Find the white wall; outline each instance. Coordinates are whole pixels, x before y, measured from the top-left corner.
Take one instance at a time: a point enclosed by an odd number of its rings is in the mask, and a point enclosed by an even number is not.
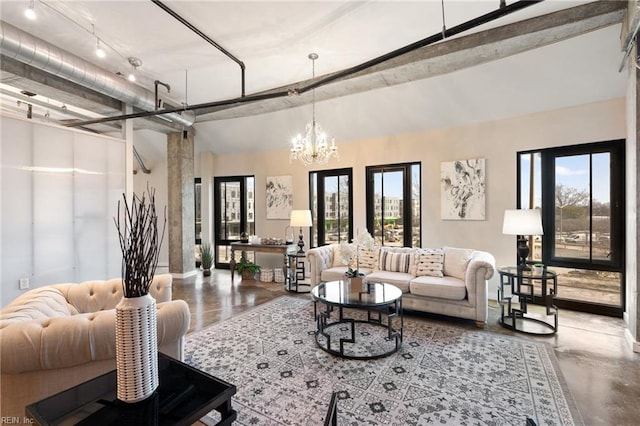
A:
[[[4,306],[24,291],[19,289],[19,279],[28,278],[30,288],[62,282],[76,282],[94,279],[107,279],[120,275],[121,254],[113,218],[117,211],[117,202],[124,192],[125,145],[123,140],[94,134],[10,116],[3,115],[0,119],[2,164],[1,177],[2,194],[1,213],[1,241],[2,253],[0,273],[1,279],[0,306]]]

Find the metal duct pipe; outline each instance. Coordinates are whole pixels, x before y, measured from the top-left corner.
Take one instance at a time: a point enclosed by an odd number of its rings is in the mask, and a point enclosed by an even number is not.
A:
[[[130,83],[76,56],[27,33],[5,22],[0,20],[0,53],[23,63],[116,99],[140,109],[147,111],[155,111],[155,102],[153,93],[136,85]],[[163,115],[174,122],[186,127],[192,126],[195,121],[195,112],[176,112]]]

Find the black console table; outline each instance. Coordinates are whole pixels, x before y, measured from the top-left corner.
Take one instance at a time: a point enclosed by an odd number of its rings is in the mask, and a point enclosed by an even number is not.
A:
[[[159,375],[159,387],[153,395],[145,400],[137,403],[123,403],[116,398],[116,374],[115,370],[27,406],[26,414],[38,425],[160,425],[191,425],[214,409],[220,413],[221,419],[216,425],[231,425],[238,415],[231,405],[231,398],[236,392],[236,387],[165,355],[158,353]]]
[[[513,267],[499,268],[500,282],[498,289],[498,302],[501,309],[500,324],[506,328],[516,331],[530,334],[547,335],[556,334],[558,327],[558,310],[554,303],[557,292],[557,274],[545,268],[538,270],[532,267]],[[538,300],[543,303],[544,312],[537,315],[529,312],[529,305]]]

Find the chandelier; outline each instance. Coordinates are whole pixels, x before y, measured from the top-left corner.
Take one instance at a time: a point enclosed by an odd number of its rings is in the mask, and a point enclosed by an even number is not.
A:
[[[300,159],[305,166],[316,164],[327,164],[330,158],[334,156],[338,159],[338,151],[333,138],[331,138],[331,144],[328,143],[328,137],[320,124],[315,121],[315,89],[312,89],[312,121],[308,123],[305,128],[305,137],[300,134],[291,139],[292,145],[290,155],[290,162],[294,160]],[[315,77],[315,61],[319,56],[315,53],[311,53],[307,57],[312,60],[312,76]]]

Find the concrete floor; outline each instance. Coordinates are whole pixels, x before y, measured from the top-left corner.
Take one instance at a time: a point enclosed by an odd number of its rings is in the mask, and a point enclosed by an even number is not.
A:
[[[489,301],[489,320],[485,330],[549,343],[553,346],[563,375],[586,425],[640,425],[640,354],[632,352],[624,337],[625,323],[620,319],[561,310],[559,314],[559,330],[555,335],[542,337],[513,332],[498,325],[499,312],[496,301]],[[296,294],[285,291],[282,284],[251,281],[242,281],[236,275],[235,284],[231,285],[230,272],[226,270],[213,270],[211,276],[204,278],[200,275],[183,280],[174,279],[173,298],[186,300],[191,310],[191,322],[190,331],[196,331],[280,296],[285,295],[309,298],[309,294]],[[422,314],[418,315],[436,321],[453,322],[474,328],[474,323],[435,315]],[[406,310],[404,315],[415,315]]]

